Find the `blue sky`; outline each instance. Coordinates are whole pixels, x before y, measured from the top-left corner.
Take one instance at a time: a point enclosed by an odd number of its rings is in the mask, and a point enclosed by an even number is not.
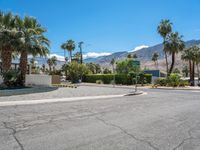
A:
[[[22,16],[28,15],[36,17],[42,25],[48,29],[47,37],[51,40],[51,53],[54,54],[63,55],[63,50],[60,49],[60,46],[65,40],[72,39],[78,42],[80,41],[84,41],[84,53],[95,52],[93,55],[104,52],[109,53],[120,51],[129,51],[134,49],[135,47],[143,45],[151,46],[160,43],[162,40],[157,33],[156,29],[161,19],[170,19],[174,26],[174,31],[177,31],[184,36],[184,40],[200,39],[200,0],[0,0],[0,9],[4,11],[11,11],[19,14]]]

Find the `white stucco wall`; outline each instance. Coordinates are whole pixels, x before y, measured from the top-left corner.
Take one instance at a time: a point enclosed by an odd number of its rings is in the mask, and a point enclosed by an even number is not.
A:
[[[36,85],[49,86],[52,82],[52,76],[48,75],[34,74],[29,74],[31,75],[26,75],[26,85]]]

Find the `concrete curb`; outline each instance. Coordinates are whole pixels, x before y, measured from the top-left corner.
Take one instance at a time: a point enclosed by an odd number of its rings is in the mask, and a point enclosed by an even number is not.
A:
[[[142,91],[138,91],[136,92],[131,92],[127,94],[123,95],[126,96],[130,96],[141,95],[145,93]]]
[[[196,91],[194,90],[199,91],[200,91],[200,88],[196,89],[198,88],[169,88],[165,87],[167,88],[161,87],[157,87],[159,88],[150,88],[148,89],[153,89],[166,90],[183,90]]]

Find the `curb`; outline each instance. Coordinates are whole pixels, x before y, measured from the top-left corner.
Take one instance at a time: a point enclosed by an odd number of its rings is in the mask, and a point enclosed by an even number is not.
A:
[[[200,91],[200,87],[199,89],[185,88],[150,88],[148,89],[153,89],[166,90],[184,90],[193,91],[191,90],[196,91]]]

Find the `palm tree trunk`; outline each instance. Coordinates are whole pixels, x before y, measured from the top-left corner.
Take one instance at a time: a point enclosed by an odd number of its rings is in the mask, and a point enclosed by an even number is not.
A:
[[[10,70],[12,61],[12,50],[8,47],[4,47],[6,48],[3,48],[1,53],[2,65],[2,71],[5,72],[9,70]]]
[[[68,52],[70,53],[70,62],[72,62],[72,51]]]
[[[26,50],[22,50],[24,51],[21,51],[20,62],[19,66],[21,73],[21,85],[24,86],[25,84],[27,70],[28,56],[28,52]]]
[[[198,84],[199,82],[200,76],[199,63],[196,63],[198,76]]]
[[[189,70],[190,74],[189,72],[190,76],[190,83],[191,85],[192,77],[192,64],[190,60],[189,61]]]
[[[195,84],[195,62],[193,60],[191,67],[192,65],[192,71],[191,74],[192,72],[191,77],[191,86],[194,86]]]
[[[64,50],[64,59],[66,65],[66,50]]]
[[[175,53],[173,51],[172,56],[172,61],[171,66],[169,72],[169,76],[172,72],[174,67],[175,61]]]
[[[165,55],[166,67],[167,76],[169,76],[168,71],[169,73],[168,69],[169,71],[168,67],[168,63],[167,52],[165,52]]]

